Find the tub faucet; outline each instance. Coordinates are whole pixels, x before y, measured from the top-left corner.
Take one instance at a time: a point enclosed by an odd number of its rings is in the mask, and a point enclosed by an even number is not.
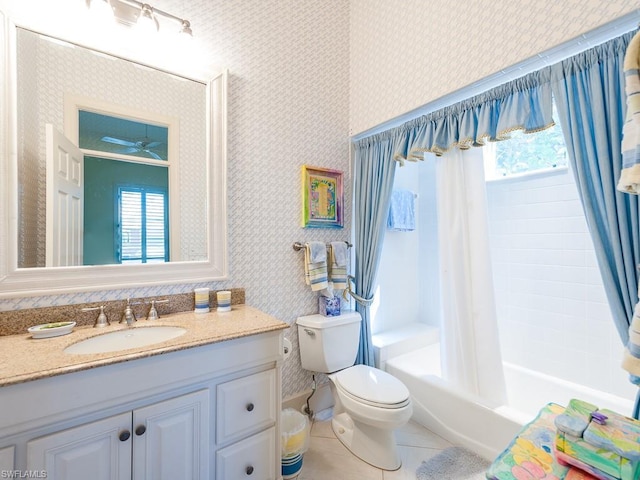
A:
[[[132,326],[135,321],[136,323],[136,317],[134,312],[132,308],[131,307],[130,299],[127,299],[127,302],[125,310],[122,319],[120,323],[126,322],[127,326]]]

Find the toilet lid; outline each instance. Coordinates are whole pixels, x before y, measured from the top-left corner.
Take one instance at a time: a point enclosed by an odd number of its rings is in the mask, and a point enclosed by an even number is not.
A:
[[[348,395],[354,398],[358,401],[366,404],[383,408],[400,408],[408,404],[410,395],[408,390],[404,384],[399,380],[391,375],[381,370],[364,365],[356,365],[336,373],[335,382],[338,388]]]

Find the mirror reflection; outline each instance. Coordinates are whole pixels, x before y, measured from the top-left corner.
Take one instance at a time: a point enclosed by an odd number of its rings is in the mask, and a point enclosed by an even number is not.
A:
[[[77,46],[64,43],[18,27],[16,40],[17,48],[18,200],[18,268],[188,261],[207,260],[207,209],[197,207],[207,198],[206,161],[206,85]]]

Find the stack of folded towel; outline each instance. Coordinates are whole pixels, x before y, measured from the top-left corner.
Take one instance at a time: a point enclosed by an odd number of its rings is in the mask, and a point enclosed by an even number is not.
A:
[[[304,264],[305,270],[305,278],[306,284],[311,286],[312,291],[316,291],[326,289],[328,285],[327,253],[325,244],[322,242],[309,242],[305,244],[305,260]]]
[[[629,329],[629,340],[624,352],[622,366],[624,369],[630,373],[630,379],[632,383],[640,386],[640,302],[635,308],[633,317]]]
[[[347,263],[348,259],[347,246],[346,242],[331,242],[330,247],[330,269],[329,278],[333,285],[333,290],[343,290],[347,288]]]
[[[623,127],[622,154],[623,165],[620,178],[617,186],[618,190],[633,194],[640,194],[640,32],[632,38],[625,54],[623,70],[624,70],[626,99],[627,109],[625,123]]]

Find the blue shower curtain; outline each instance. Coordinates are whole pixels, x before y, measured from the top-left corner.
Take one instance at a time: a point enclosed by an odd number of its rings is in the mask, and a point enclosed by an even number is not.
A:
[[[594,246],[607,297],[620,338],[626,346],[628,339],[628,330],[638,298],[637,266],[640,262],[639,196],[620,193],[616,188],[622,166],[621,141],[626,108],[625,99],[623,66],[626,49],[635,32],[631,32],[552,66],[552,88],[556,101],[559,118],[573,171]],[[638,401],[634,415],[638,415]]]
[[[392,159],[400,144],[398,136],[390,134],[379,134],[359,141],[355,143],[354,193],[355,267],[354,271],[355,283],[355,293],[365,299],[373,299],[376,276],[381,255],[390,200],[393,186],[396,164]],[[374,357],[371,339],[370,312],[368,302],[356,302],[356,309],[362,316],[361,336],[356,363],[374,366]]]

